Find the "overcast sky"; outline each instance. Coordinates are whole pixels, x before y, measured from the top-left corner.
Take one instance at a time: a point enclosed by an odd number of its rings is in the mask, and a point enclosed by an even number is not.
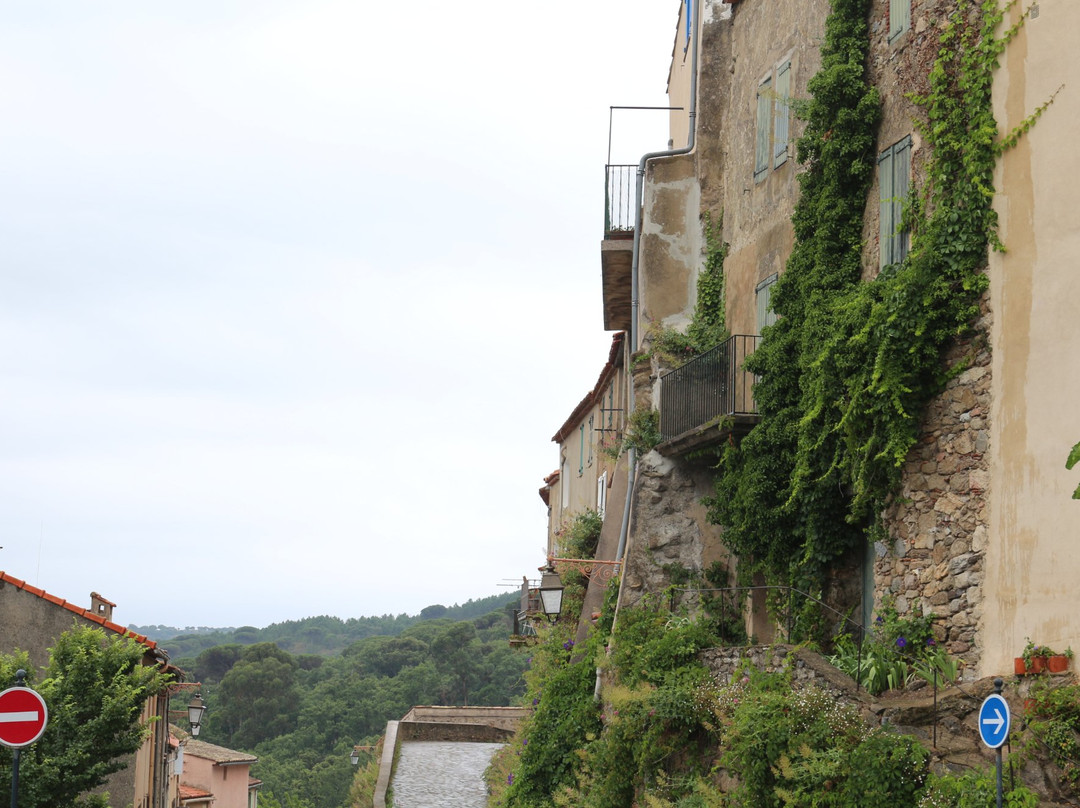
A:
[[[0,0],[0,569],[83,606],[92,590],[119,604],[113,619],[123,624],[253,626],[323,614],[347,617],[405,613],[499,593],[543,564],[546,510],[536,492],[559,461],[551,436],[595,382],[611,344],[602,322],[599,251],[610,105],[662,105],[680,0],[549,0],[543,3],[341,0],[191,0],[175,3]],[[613,162],[635,163],[643,152],[667,147],[666,113],[616,111]]]

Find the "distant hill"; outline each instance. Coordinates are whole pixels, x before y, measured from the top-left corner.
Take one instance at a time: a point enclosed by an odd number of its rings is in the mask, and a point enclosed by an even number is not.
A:
[[[405,614],[343,619],[330,616],[319,616],[276,623],[260,629],[250,626],[221,628],[203,627],[174,628],[162,625],[139,626],[129,625],[129,629],[154,640],[164,647],[174,662],[195,657],[206,648],[229,644],[250,645],[262,642],[272,642],[292,654],[334,655],[358,640],[377,635],[397,635],[409,627],[426,620],[440,618],[455,620],[469,620],[491,614],[518,602],[519,593],[515,591],[491,596],[448,607],[436,604],[424,608],[419,615],[410,616]]]

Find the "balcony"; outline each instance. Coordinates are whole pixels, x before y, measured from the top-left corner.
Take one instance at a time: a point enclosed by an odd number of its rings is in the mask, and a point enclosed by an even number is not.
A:
[[[759,420],[753,396],[754,375],[744,369],[745,360],[757,347],[760,337],[751,335],[734,335],[720,345],[660,377],[660,415],[661,443],[658,447],[663,454],[678,455],[719,442],[733,435],[738,437],[749,431]]]
[[[626,330],[630,328],[631,312],[631,279],[633,240],[636,217],[636,165],[606,165],[605,170],[605,213],[604,236],[601,248],[604,318],[604,328],[609,331]]]

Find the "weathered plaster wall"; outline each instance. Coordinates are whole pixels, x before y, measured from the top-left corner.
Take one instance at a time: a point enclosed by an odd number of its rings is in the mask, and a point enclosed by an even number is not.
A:
[[[1029,636],[1037,643],[1080,649],[1080,616],[1069,606],[1080,575],[1080,502],[1070,499],[1080,475],[1063,467],[1070,447],[1080,438],[1080,373],[1076,372],[1080,346],[1080,270],[1080,222],[1076,214],[1080,200],[1080,155],[1073,144],[1080,119],[1080,71],[1075,56],[1075,34],[1080,28],[1080,5],[1070,0],[1041,0],[1000,61],[994,84],[995,113],[1005,133],[1063,87],[1052,105],[1016,147],[1005,152],[995,176],[1001,235],[1008,252],[991,255],[991,298],[995,313],[992,337],[994,380],[990,444],[992,479],[985,612],[981,629],[987,670],[1006,670]]]
[[[695,173],[695,161],[691,155],[653,159],[646,167],[643,225],[640,243],[639,273],[641,307],[639,328],[644,340],[648,339],[648,327],[654,324],[683,330],[688,323],[694,307],[696,276],[702,253],[702,238],[700,220],[700,192]]]
[[[752,2],[735,5],[729,21],[717,21],[716,45],[708,57],[708,91],[720,106],[714,122],[706,124],[705,138],[714,142],[705,147],[711,157],[719,152],[720,160],[703,162],[705,196],[714,212],[724,211],[724,238],[730,246],[725,268],[727,288],[727,319],[730,333],[758,334],[755,287],[772,274],[781,272],[794,244],[790,220],[799,194],[793,144],[803,128],[792,115],[787,160],[775,168],[772,163],[763,178],[754,180],[757,93],[766,76],[775,82],[777,68],[786,61],[791,63],[793,97],[806,97],[806,84],[820,66],[819,50],[829,3],[824,0],[801,2]]]

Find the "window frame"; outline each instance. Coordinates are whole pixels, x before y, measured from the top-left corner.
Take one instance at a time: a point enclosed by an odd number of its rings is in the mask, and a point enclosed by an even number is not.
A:
[[[772,94],[772,72],[757,85],[756,109],[754,181],[761,181],[768,174],[772,161],[771,156],[772,116],[773,101]]]
[[[903,262],[910,250],[910,232],[903,228],[904,211],[910,192],[912,137],[907,135],[878,154],[879,206],[879,269]]]

